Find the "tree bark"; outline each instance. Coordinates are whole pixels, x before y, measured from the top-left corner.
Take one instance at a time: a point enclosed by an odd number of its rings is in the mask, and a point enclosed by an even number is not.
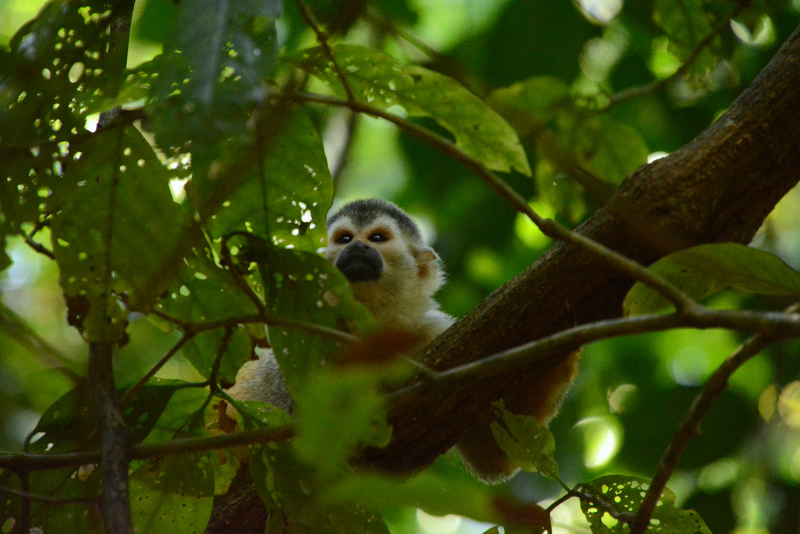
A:
[[[751,85],[717,121],[687,145],[667,157],[645,165],[624,180],[610,201],[578,229],[580,233],[646,265],[672,252],[699,244],[718,242],[748,242],[777,203],[800,179],[800,32],[798,28]],[[620,316],[622,299],[633,283],[595,256],[568,244],[557,243],[529,268],[494,293],[427,348],[435,370],[448,369],[583,323]],[[556,355],[525,370],[470,383],[439,396],[408,396],[392,410],[393,439],[386,448],[365,450],[356,461],[363,466],[396,472],[412,472],[423,468],[448,449],[474,424],[485,424],[490,416],[490,402],[529,383],[564,359],[568,353]],[[226,514],[224,505],[216,510],[218,517]]]

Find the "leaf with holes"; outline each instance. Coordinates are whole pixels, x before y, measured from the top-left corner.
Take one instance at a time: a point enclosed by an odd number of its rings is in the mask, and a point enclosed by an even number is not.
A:
[[[84,130],[85,115],[110,106],[122,80],[121,76],[126,66],[127,33],[111,31],[112,26],[130,21],[132,3],[124,0],[68,0],[47,3],[37,17],[18,30],[9,44],[11,51],[0,65],[0,78],[4,78],[4,89],[0,94],[0,128],[2,145],[10,143],[24,146],[36,142],[63,141]]]
[[[495,414],[495,420],[490,423],[490,428],[498,444],[512,462],[524,470],[531,472],[538,472],[548,478],[554,479],[558,477],[559,469],[554,459],[555,441],[551,432],[531,416],[516,415],[506,409],[502,400],[492,403]]]
[[[32,441],[29,448],[30,452],[65,452],[86,448],[91,444],[86,440],[90,437],[96,441],[95,423],[91,409],[92,402],[90,389],[83,384],[66,393],[48,408],[40,419],[34,431],[36,439]],[[163,381],[156,385],[148,385],[139,392],[136,402],[123,410],[123,416],[133,432],[133,441],[142,441],[154,427],[173,395],[181,386],[177,383]]]
[[[229,384],[234,382],[238,370],[244,362],[249,360],[253,352],[251,338],[243,327],[236,327],[229,339],[224,329],[220,328],[199,333],[183,346],[183,355],[202,376],[206,378],[210,376],[213,365],[222,350],[219,370],[219,377]]]
[[[611,475],[602,477],[581,485],[580,490],[595,497],[595,503],[581,499],[581,509],[589,523],[593,534],[611,534],[623,531],[619,519],[614,517],[615,514],[628,514],[629,518],[638,511],[649,486],[649,480],[643,478],[618,475]],[[655,509],[647,533],[658,534],[712,534],[701,517],[694,510],[682,511],[675,507],[675,495],[670,489],[665,489]],[[615,510],[613,514],[608,509]]]
[[[75,468],[58,469],[32,472],[28,475],[29,487],[21,488],[18,477],[7,471],[0,472],[4,489],[23,491],[47,498],[69,500],[73,502],[62,502],[55,506],[49,502],[32,499],[26,503],[29,508],[29,523],[33,528],[24,532],[77,532],[89,534],[103,534],[102,522],[98,509],[91,504],[101,492],[101,470],[95,464],[88,464]],[[0,525],[3,533],[15,533],[23,531],[15,527],[23,515],[23,500],[4,491],[4,498],[0,500]]]
[[[217,83],[220,78],[235,78],[242,86],[242,92],[250,95],[250,102],[261,99],[260,83],[273,67],[277,56],[277,42],[275,20],[281,15],[282,7],[280,0],[198,0],[180,3],[176,28],[164,49],[180,51],[192,72],[187,84],[181,79],[182,90],[193,101],[203,106],[211,106],[215,100],[230,96],[216,94]]]
[[[304,110],[294,107],[282,110],[272,109],[264,110],[276,118],[267,122],[273,127],[270,132],[262,128],[257,134],[253,145],[242,147],[245,153],[234,156],[231,161],[245,161],[247,165],[230,167],[223,178],[218,176],[194,179],[187,185],[187,194],[200,213],[210,212],[214,214],[206,218],[207,230],[214,240],[234,231],[240,231],[252,233],[279,246],[314,252],[325,246],[327,236],[325,217],[333,197],[333,185],[322,143],[312,122]],[[224,199],[220,204],[215,199]]]
[[[729,287],[747,292],[772,295],[800,295],[800,275],[772,253],[733,243],[703,245],[676,252],[658,261],[649,267],[650,271],[662,277],[682,290],[695,300],[700,301]],[[655,312],[671,307],[671,303],[644,284],[638,283],[628,292],[623,303],[625,315],[635,315]]]
[[[493,170],[503,172],[517,171],[530,177],[531,172],[524,150],[515,132],[504,119],[468,90],[451,78],[415,65],[404,65],[388,55],[366,47],[340,44],[332,47],[333,53],[356,98],[372,106],[384,110],[396,105],[402,106],[412,116],[432,118],[453,134],[457,147]],[[322,47],[300,51],[294,59],[297,65],[319,78],[339,96],[347,97],[339,76]]]
[[[283,8],[280,0],[199,0],[180,3],[174,32],[165,44],[165,52],[139,68],[128,78],[123,98],[145,97],[147,113],[159,144],[166,152],[175,147],[192,148],[194,176],[207,175],[207,167],[202,162],[206,152],[222,140],[248,135],[255,106],[260,106],[264,98],[262,83],[274,66],[277,55],[276,20]]]
[[[53,250],[61,272],[61,283],[66,296],[74,300],[87,301],[90,309],[94,306],[109,306],[113,294],[126,295],[126,305],[132,310],[147,310],[164,290],[179,266],[183,250],[191,245],[184,230],[186,217],[172,198],[168,184],[170,176],[139,132],[133,126],[106,130],[83,140],[74,148],[84,155],[64,169],[64,179],[75,183],[78,187],[51,220]],[[86,328],[86,334],[91,338],[99,333]]]
[[[130,19],[131,3],[121,0],[68,1],[47,3],[36,18],[21,28],[10,42],[11,51],[0,57],[0,77],[3,81],[3,89],[0,93],[0,159],[3,163],[0,179],[0,208],[9,227],[17,231],[22,223],[39,223],[49,214],[57,211],[75,185],[62,176],[62,168],[81,155],[73,146],[90,133],[84,127],[87,115],[112,106],[114,97],[121,83],[126,61],[127,33],[111,32],[111,26]]]

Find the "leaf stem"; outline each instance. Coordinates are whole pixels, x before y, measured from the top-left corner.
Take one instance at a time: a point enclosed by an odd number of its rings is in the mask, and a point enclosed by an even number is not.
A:
[[[352,102],[356,101],[354,94],[345,75],[333,53],[327,41],[329,36],[320,28],[319,24],[314,15],[303,0],[295,0],[303,19],[309,27],[313,30],[320,45],[331,62],[333,68],[341,82],[348,97],[348,101]]]

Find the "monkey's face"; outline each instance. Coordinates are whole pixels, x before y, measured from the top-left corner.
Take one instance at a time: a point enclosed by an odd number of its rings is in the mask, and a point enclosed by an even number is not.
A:
[[[329,229],[329,243],[326,249],[326,256],[346,277],[352,283],[360,283],[377,282],[388,276],[398,276],[412,266],[413,256],[399,227],[391,217],[379,216],[367,224],[359,225],[348,217],[339,218]]]

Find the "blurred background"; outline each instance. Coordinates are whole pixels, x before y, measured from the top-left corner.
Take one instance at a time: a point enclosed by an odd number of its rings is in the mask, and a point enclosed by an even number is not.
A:
[[[611,0],[382,0],[309,1],[330,32],[346,40],[379,48],[402,60],[417,63],[455,78],[483,99],[516,82],[547,76],[550,84],[562,83],[571,100],[591,112],[607,105],[609,94],[669,77],[682,63],[670,39],[653,17],[655,2]],[[312,108],[336,183],[337,202],[372,196],[392,199],[414,216],[444,261],[450,276],[438,298],[447,312],[460,317],[533,262],[552,244],[529,222],[512,211],[467,170],[384,121],[324,108]],[[585,348],[581,372],[562,412],[552,425],[562,477],[570,485],[611,473],[652,476],[672,433],[707,377],[744,338],[731,332],[681,330],[598,343]],[[800,342],[775,344],[740,369],[703,424],[703,435],[691,444],[670,484],[682,507],[697,509],[713,533],[800,533]],[[657,91],[621,101],[584,128],[563,125],[564,115],[544,124],[562,142],[574,127],[590,140],[602,135],[616,148],[627,142],[650,161],[681,147],[710,125],[754,78],[800,22],[800,0],[758,2],[724,27],[703,70],[689,79],[678,78]],[[0,450],[17,451],[43,411],[73,385],[67,374],[53,369],[58,366],[82,374],[86,349],[78,333],[68,325],[55,265],[14,238],[6,245],[14,264],[0,275]],[[515,174],[504,176],[542,214],[573,228],[590,216],[600,203],[542,156],[542,146],[525,137],[534,179]],[[751,244],[773,252],[795,269],[800,268],[800,190],[795,189],[781,201]],[[137,1],[128,66],[133,67],[157,54],[174,21],[176,6],[169,0]],[[176,342],[140,316],[129,328],[130,342],[120,352],[114,364],[140,376]],[[32,0],[0,0],[0,46],[7,46],[13,33],[36,13],[43,3]],[[316,44],[291,1],[278,27],[285,53]],[[481,532],[483,527],[455,517],[433,518],[421,513],[396,522],[423,532]],[[509,483],[523,499],[547,503],[561,496],[561,488],[539,476],[524,473]],[[716,297],[713,306],[781,310],[789,301],[727,292]],[[558,507],[553,522],[563,532],[588,532],[575,502]],[[738,3],[716,0],[699,4],[713,25],[735,9]],[[620,162],[617,172],[594,169],[611,188],[643,161],[633,161],[633,169]],[[191,369],[177,357],[161,376],[191,378]],[[571,155],[580,164],[582,140]],[[610,135],[612,122],[625,136]]]

